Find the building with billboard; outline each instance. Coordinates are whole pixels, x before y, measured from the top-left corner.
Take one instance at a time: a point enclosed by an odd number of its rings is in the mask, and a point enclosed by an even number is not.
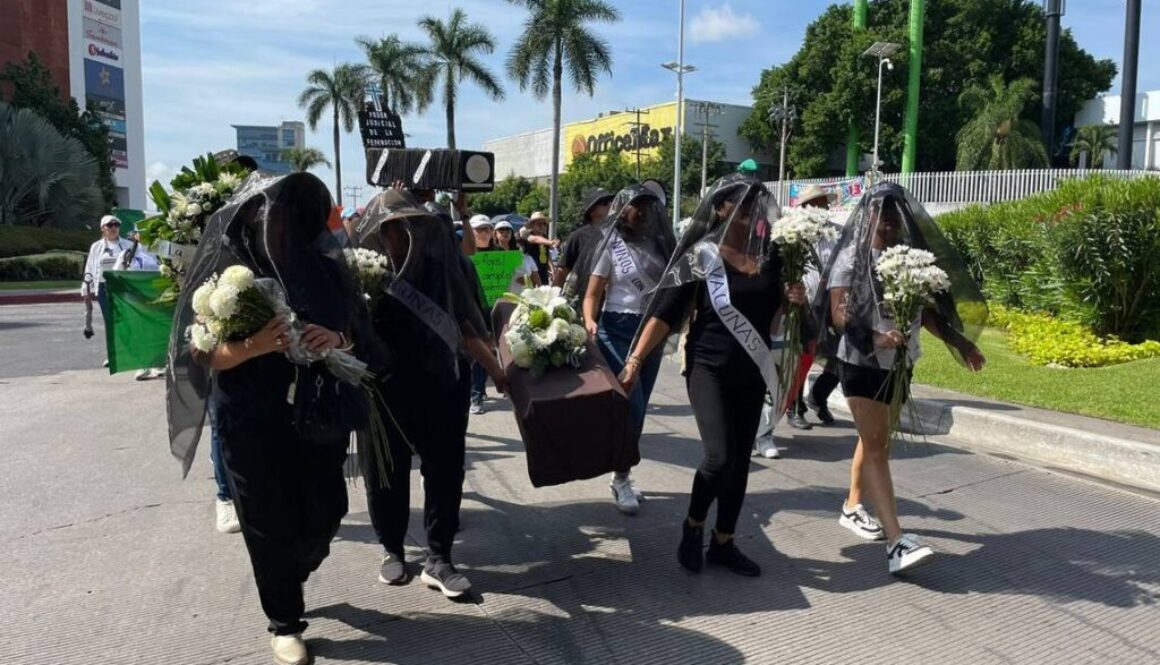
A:
[[[301,122],[284,122],[277,126],[232,125],[236,132],[236,148],[239,153],[254,158],[260,169],[276,173],[290,173],[291,166],[283,157],[284,150],[295,148],[302,149],[305,145],[305,125]]]
[[[146,205],[143,111],[139,18],[139,0],[3,0],[0,4],[0,64],[24,60],[31,51],[47,66],[62,93],[75,99],[80,107],[97,114],[108,127],[114,177],[119,207],[144,209]]]
[[[655,158],[663,141],[672,137],[675,130],[678,108],[676,101],[644,108],[604,113],[595,118],[565,125],[561,132],[560,171],[565,171],[577,155],[588,153],[599,154],[620,153],[633,160],[639,154],[642,159]],[[756,159],[766,179],[773,174],[773,160],[769,155],[755,152],[744,138],[738,135],[739,128],[752,112],[750,107],[686,99],[683,105],[682,134],[700,139],[704,135],[706,123],[711,137],[724,145],[726,163],[736,165],[749,158]],[[483,150],[496,154],[496,174],[501,176],[513,175],[540,180],[551,176],[552,129],[548,128],[484,142]]]

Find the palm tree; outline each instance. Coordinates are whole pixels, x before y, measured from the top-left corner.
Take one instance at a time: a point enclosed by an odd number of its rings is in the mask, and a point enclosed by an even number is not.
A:
[[[1095,168],[1102,168],[1105,160],[1105,155],[1113,156],[1118,152],[1117,135],[1117,129],[1110,125],[1093,125],[1079,128],[1071,146],[1070,160],[1074,164],[1078,162],[1082,153],[1088,153],[1090,160],[1090,167]]]
[[[478,54],[491,54],[495,49],[494,38],[483,25],[467,23],[466,13],[461,9],[455,9],[446,23],[430,15],[419,20],[419,27],[427,34],[430,44],[423,49],[423,55],[426,61],[419,78],[419,98],[433,99],[436,86],[442,85],[442,94],[446,112],[448,146],[451,150],[456,148],[454,121],[454,116],[459,84],[465,80],[471,80],[493,99],[501,101],[504,97],[504,91],[495,76],[479,59]]]
[[[1047,166],[1049,160],[1039,127],[1033,122],[1022,117],[1024,111],[1035,97],[1035,81],[1025,78],[1005,84],[1000,74],[992,75],[988,87],[973,86],[964,91],[959,98],[960,106],[974,113],[974,117],[957,133],[957,170],[1004,170]]]
[[[333,115],[333,137],[335,158],[336,190],[338,204],[342,206],[342,187],[340,141],[340,127],[348,133],[354,130],[355,123],[365,94],[365,68],[347,63],[336,66],[332,72],[320,69],[312,71],[307,77],[308,86],[299,96],[298,105],[306,110],[306,120],[312,131],[316,129],[327,107],[331,108]]]
[[[307,172],[318,166],[324,165],[330,167],[331,165],[322,151],[316,148],[306,147],[308,148],[293,148],[287,149],[282,152],[282,159],[290,164],[293,171],[298,172]]]
[[[402,41],[398,35],[393,34],[379,40],[363,37],[356,38],[356,44],[363,50],[369,65],[368,77],[378,83],[384,97],[384,107],[399,115],[407,114],[413,110],[424,111],[431,99],[419,85],[419,73],[423,66],[425,50],[422,46]]]
[[[602,0],[507,0],[512,3],[524,6],[529,12],[523,31],[507,59],[507,70],[523,91],[530,87],[536,99],[544,100],[551,88],[553,107],[553,152],[550,187],[550,214],[554,224],[559,211],[558,180],[561,123],[561,105],[563,78],[566,67],[569,80],[577,92],[586,92],[591,98],[600,70],[611,75],[612,58],[608,44],[587,26],[592,22],[613,23],[620,19],[619,11]]]

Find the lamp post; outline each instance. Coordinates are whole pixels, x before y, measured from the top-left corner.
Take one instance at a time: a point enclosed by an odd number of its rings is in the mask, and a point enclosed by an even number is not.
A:
[[[886,42],[876,42],[863,53],[863,57],[878,57],[878,78],[876,112],[872,163],[871,168],[871,181],[875,181],[879,166],[879,151],[881,116],[883,77],[883,66],[893,71],[893,62],[887,58],[901,48],[901,44]]]
[[[674,229],[678,226],[680,219],[680,210],[682,197],[681,182],[681,154],[682,120],[684,102],[683,93],[683,80],[684,74],[695,71],[695,67],[684,64],[684,34],[685,0],[679,1],[678,61],[665,63],[663,67],[675,73],[677,77],[677,103],[674,142],[675,140],[674,191],[675,201],[673,213],[673,225]]]
[[[700,191],[703,196],[707,186],[708,142],[711,128],[717,127],[710,122],[710,117],[721,115],[724,111],[724,107],[720,104],[709,102],[697,102],[696,105],[698,115],[702,116],[702,152],[701,175],[701,184]]]
[[[780,106],[771,106],[769,114],[770,122],[780,124],[780,150],[779,173],[779,187],[784,187],[785,177],[785,163],[787,144],[791,131],[790,127],[797,118],[797,109],[789,104],[788,86],[783,86],[783,99]]]

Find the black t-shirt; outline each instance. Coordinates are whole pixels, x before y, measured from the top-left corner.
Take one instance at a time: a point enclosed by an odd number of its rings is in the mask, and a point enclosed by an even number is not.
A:
[[[690,361],[709,367],[720,368],[739,362],[753,364],[749,356],[718,316],[709,297],[709,291],[705,282],[695,281],[676,288],[663,289],[657,296],[658,300],[654,315],[674,328],[681,323],[695,297],[693,320],[690,326],[686,349]],[[767,340],[773,320],[781,305],[782,293],[779,261],[775,258],[767,261],[756,275],[750,276],[738,271],[726,261],[725,265],[729,284],[730,302]]]
[[[525,254],[531,257],[535,265],[542,284],[550,284],[550,277],[548,267],[549,264],[550,248],[545,245],[534,244],[526,241],[522,241],[521,246]]]
[[[282,426],[292,422],[293,412],[287,398],[295,373],[295,368],[282,353],[270,353],[249,360],[231,369],[215,373],[214,386],[211,403],[216,413],[216,425],[220,431],[233,432],[237,431],[248,432]]]
[[[562,266],[570,271],[575,269],[576,264],[585,253],[593,250],[594,246],[602,237],[600,226],[589,224],[576,230],[569,236],[562,249]]]

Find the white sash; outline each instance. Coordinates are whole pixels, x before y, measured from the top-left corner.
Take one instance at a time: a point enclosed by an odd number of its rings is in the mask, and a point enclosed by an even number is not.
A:
[[[777,358],[766,341],[770,331],[761,331],[756,329],[743,313],[732,305],[726,268],[723,260],[718,253],[710,267],[705,279],[711,303],[716,313],[725,326],[757,366],[776,405],[781,402],[779,375],[777,365]]]
[[[458,354],[460,342],[459,328],[448,313],[437,304],[402,278],[394,278],[385,291],[403,304],[425,324],[446,344],[453,354]]]
[[[650,290],[631,252],[618,232],[613,231],[610,240],[610,248],[611,260],[618,279],[633,285],[642,294]]]

